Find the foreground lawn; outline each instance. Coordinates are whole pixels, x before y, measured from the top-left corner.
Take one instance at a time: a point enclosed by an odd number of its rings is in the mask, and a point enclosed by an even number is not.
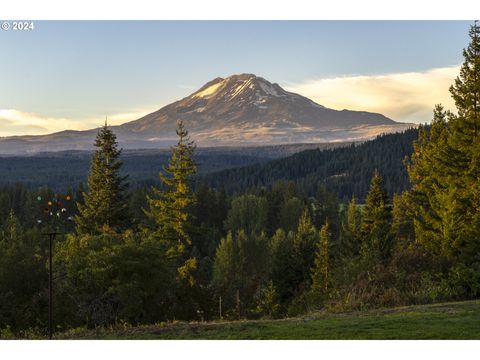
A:
[[[56,338],[60,339],[480,339],[480,301],[461,302],[414,306],[371,311],[334,314],[314,313],[304,317],[274,320],[198,323],[174,323],[107,330],[80,330],[57,334]]]

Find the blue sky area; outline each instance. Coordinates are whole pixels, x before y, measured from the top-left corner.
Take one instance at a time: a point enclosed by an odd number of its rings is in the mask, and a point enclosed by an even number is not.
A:
[[[244,72],[254,73],[287,88],[296,87],[314,80],[350,76],[368,76],[412,72],[421,72],[458,65],[462,62],[462,50],[468,43],[469,21],[36,21],[34,31],[0,31],[0,110],[13,110],[41,117],[77,121],[108,115],[153,111],[192,92],[211,79]]]

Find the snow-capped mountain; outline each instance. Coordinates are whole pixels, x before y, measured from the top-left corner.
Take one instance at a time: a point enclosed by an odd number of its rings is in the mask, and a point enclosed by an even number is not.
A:
[[[378,113],[343,110],[339,111],[327,108],[301,95],[285,91],[281,87],[253,74],[241,74],[223,78],[217,78],[207,83],[197,91],[185,98],[170,104],[141,118],[113,128],[117,135],[121,146],[125,148],[141,148],[164,147],[171,145],[176,139],[175,129],[178,120],[183,120],[193,139],[200,146],[233,146],[363,140],[383,133],[403,130],[410,125],[398,123]],[[50,151],[92,148],[93,140],[96,130],[86,131],[66,131],[43,136],[30,136],[12,137],[0,139],[0,153]]]
[[[391,126],[396,124],[394,121],[380,114],[344,110],[338,111],[330,109],[318,104],[303,96],[285,91],[277,84],[273,84],[262,78],[249,73],[212,80],[191,95],[167,106],[138,120],[122,125],[122,127],[144,138],[155,140],[155,135],[165,140],[175,135],[176,120],[182,119],[195,140],[200,144],[211,145],[242,144],[285,143],[325,141],[342,139],[342,135],[338,136],[333,134],[363,126]]]

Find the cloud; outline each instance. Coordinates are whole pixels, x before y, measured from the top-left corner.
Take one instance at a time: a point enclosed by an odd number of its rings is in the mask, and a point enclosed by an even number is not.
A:
[[[21,135],[31,135],[44,134],[65,129],[67,127],[76,125],[75,123],[68,119],[64,118],[43,117],[39,115],[12,109],[0,109],[0,136]]]
[[[450,67],[436,68],[422,72],[412,72],[367,76],[348,76],[306,81],[302,83],[294,84],[284,87],[289,91],[301,94],[320,104],[330,108],[368,111],[381,113],[397,121],[404,122],[424,123],[431,121],[434,104],[442,103],[446,109],[455,110],[454,103],[450,96],[449,89],[459,72],[460,66],[452,66]]]
[[[103,124],[104,120],[104,116],[100,116],[93,118],[78,120],[67,118],[62,118],[43,116],[38,114],[12,109],[0,109],[0,136],[27,135],[42,135],[64,130],[84,130],[94,128]],[[135,120],[149,113],[151,111],[135,111],[132,112],[108,115],[108,123],[112,125],[118,125],[128,121]]]

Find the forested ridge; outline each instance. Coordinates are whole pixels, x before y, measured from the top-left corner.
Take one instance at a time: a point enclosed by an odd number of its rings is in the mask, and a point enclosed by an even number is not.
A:
[[[111,129],[106,124],[98,132],[85,186],[60,192],[47,188],[29,190],[21,184],[0,187],[0,336],[19,337],[46,333],[48,310],[48,243],[46,233],[58,232],[53,249],[53,314],[55,330],[127,324],[135,325],[177,320],[209,321],[214,319],[279,318],[307,313],[320,309],[333,312],[477,298],[480,292],[480,28],[475,24],[470,31],[471,42],[464,51],[464,62],[450,92],[456,104],[456,113],[446,112],[440,104],[435,107],[431,124],[402,134],[388,135],[356,147],[323,151],[308,151],[267,164],[225,172],[218,177],[197,178],[199,164],[195,162],[196,147],[183,123],[178,122],[178,142],[170,151],[168,162],[160,171],[158,183],[150,187],[132,188],[128,174],[123,171],[122,152]],[[401,186],[393,186],[396,175]]]
[[[61,152],[63,153],[40,154],[32,156],[16,156],[0,157],[0,172],[2,176],[0,180],[0,186],[20,183],[30,190],[34,190],[40,187],[47,187],[64,192],[70,187],[77,188],[81,182],[85,184],[87,179],[91,154],[90,152]],[[158,173],[162,166],[168,163],[169,155],[168,151],[162,151],[157,153],[151,152],[128,152],[121,155],[123,163],[122,173],[129,174],[132,187],[137,188],[160,184]],[[231,167],[242,166],[254,163],[259,163],[271,160],[266,157],[249,155],[238,152],[229,152],[223,153],[211,152],[196,154],[195,158],[200,165],[199,170],[205,173],[217,171]]]
[[[274,183],[280,181],[293,182],[309,195],[314,195],[320,184],[338,195],[340,199],[345,200],[355,196],[363,200],[368,192],[369,181],[375,169],[380,171],[384,179],[386,191],[390,197],[405,190],[409,185],[408,175],[404,163],[405,158],[410,156],[413,151],[413,142],[418,136],[418,129],[413,128],[404,132],[379,136],[374,140],[358,145],[353,144],[347,147],[322,150],[306,150],[283,159],[225,170],[207,175],[199,176],[200,181],[218,188],[223,186],[227,192],[231,193],[244,191],[249,188],[258,187],[264,187],[271,188]]]
[[[34,190],[40,187],[47,187],[63,192],[70,188],[76,188],[81,183],[85,184],[87,179],[90,160],[92,151],[67,151],[19,155],[0,156],[0,186],[20,183],[29,189]],[[194,155],[196,161],[198,165],[198,175],[210,173],[229,168],[259,163],[263,163],[276,158],[285,157],[302,150],[315,148],[324,149],[335,148],[350,145],[345,143],[319,143],[317,144],[294,144],[248,147],[234,147],[198,148]],[[140,149],[123,151],[121,157],[123,164],[122,173],[128,174],[132,188],[137,188],[161,184],[158,177],[158,172],[168,161],[170,155],[168,149]]]

